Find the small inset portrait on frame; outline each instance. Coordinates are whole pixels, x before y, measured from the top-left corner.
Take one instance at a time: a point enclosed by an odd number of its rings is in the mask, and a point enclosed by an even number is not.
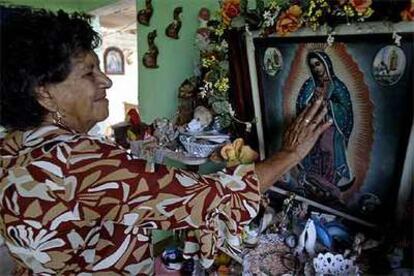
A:
[[[379,85],[384,86],[392,86],[396,84],[401,78],[405,72],[406,64],[406,56],[401,48],[393,45],[389,45],[380,49],[377,53],[373,61],[372,68],[373,76]]]
[[[124,57],[122,52],[119,48],[115,47],[110,47],[105,50],[104,57],[104,69],[106,74],[115,74],[113,75],[120,74],[124,74]]]
[[[274,76],[282,69],[283,64],[283,60],[280,52],[278,48],[272,47],[268,47],[270,48],[267,48],[264,54],[264,62],[263,60],[264,69],[267,74],[268,75],[273,77]]]

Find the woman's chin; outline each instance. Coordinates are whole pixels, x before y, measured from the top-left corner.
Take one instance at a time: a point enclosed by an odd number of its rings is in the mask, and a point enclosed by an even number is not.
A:
[[[108,105],[108,101],[107,99],[103,99],[98,102],[99,104],[99,106],[96,106],[94,109],[94,111],[96,115],[97,122],[100,122],[104,120],[108,117],[109,113]]]

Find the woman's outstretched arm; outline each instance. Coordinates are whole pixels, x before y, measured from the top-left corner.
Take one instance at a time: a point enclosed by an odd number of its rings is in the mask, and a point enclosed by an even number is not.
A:
[[[327,129],[332,124],[331,120],[327,122],[323,122],[323,118],[327,112],[327,108],[322,104],[322,100],[320,98],[312,104],[307,106],[304,110],[294,121],[287,130],[284,136],[283,143],[281,150],[277,152],[265,160],[256,164],[256,173],[259,179],[260,185],[260,191],[264,192],[271,186],[284,174],[299,163],[309,152],[315,144],[321,133]]]

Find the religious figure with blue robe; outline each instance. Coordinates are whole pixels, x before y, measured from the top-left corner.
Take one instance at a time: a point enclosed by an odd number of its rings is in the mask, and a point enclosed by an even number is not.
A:
[[[310,152],[299,165],[300,175],[298,182],[304,185],[309,184],[324,187],[337,196],[342,192],[350,188],[352,185],[354,178],[348,162],[347,151],[349,141],[353,127],[353,112],[350,94],[345,84],[335,75],[331,60],[325,52],[319,51],[312,51],[307,56],[307,63],[311,72],[311,76],[303,84],[299,92],[296,103],[296,113],[299,114],[307,106],[317,99],[322,97],[328,110],[325,120],[333,119],[333,123],[320,137],[318,141]]]

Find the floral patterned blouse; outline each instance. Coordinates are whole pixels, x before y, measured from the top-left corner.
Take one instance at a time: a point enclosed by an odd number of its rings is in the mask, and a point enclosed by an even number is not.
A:
[[[100,138],[77,134],[54,125],[48,125],[27,132],[18,131],[12,132],[0,141],[0,235],[15,260],[17,275],[39,274],[44,275],[58,274],[101,275],[153,275],[153,265],[150,229],[189,229],[188,240],[185,245],[187,256],[199,257],[203,266],[210,266],[217,245],[230,248],[237,243],[241,227],[249,222],[257,213],[260,199],[257,176],[254,172],[254,165],[243,165],[212,174],[202,176],[189,171],[161,166],[153,173],[146,171],[146,162],[134,158],[123,149],[109,141]]]

